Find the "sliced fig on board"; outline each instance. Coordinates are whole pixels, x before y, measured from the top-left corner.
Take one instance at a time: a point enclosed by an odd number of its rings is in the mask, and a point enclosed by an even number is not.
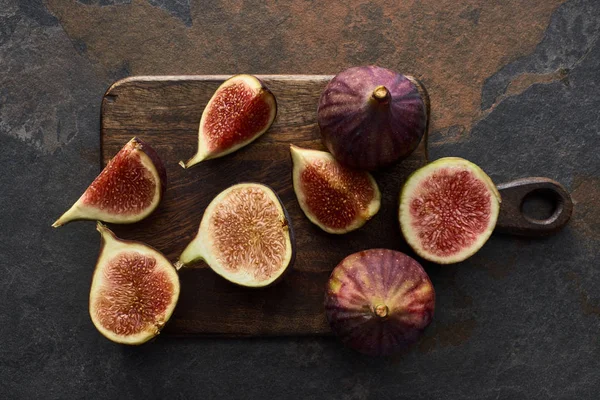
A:
[[[256,77],[249,75],[235,75],[224,82],[215,92],[203,111],[200,123],[198,136],[199,136],[197,153],[186,162],[180,162],[181,167],[188,168],[202,161],[219,157],[229,154],[252,142],[268,130],[275,118],[277,110],[276,99],[269,89]]]
[[[167,180],[165,167],[157,154],[149,145],[134,137],[114,156],[81,196],[70,209],[63,214],[52,226],[58,227],[75,220],[97,220],[106,222],[123,224],[138,222],[153,212],[159,204],[166,187]]]
[[[499,212],[501,197],[495,185],[486,173],[478,166],[464,159],[455,157],[448,157],[439,159],[415,171],[407,180],[400,194],[399,219],[402,232],[406,240],[416,253],[427,260],[442,264],[448,264],[462,261],[473,255],[485,244],[495,227]]]
[[[376,214],[380,208],[381,194],[375,180],[369,173],[348,168],[337,162],[331,154],[321,151],[305,149],[293,145],[290,147],[293,163],[293,184],[296,195],[301,208],[311,222],[327,232],[337,234],[342,234],[358,229]]]
[[[169,319],[176,305],[180,291],[179,279],[175,268],[160,252],[140,242],[120,240],[104,224],[98,223],[97,228],[101,235],[102,241],[101,250],[93,277],[90,293],[89,310],[92,321],[101,334],[114,342],[133,345],[141,344],[156,336]]]
[[[340,262],[333,271],[326,286],[325,303],[326,317],[333,331],[347,346],[365,354],[377,356],[389,355],[415,343],[432,320],[435,306],[435,291],[427,274],[418,262],[401,252],[384,249],[372,249],[352,254]]]
[[[205,211],[197,235],[182,253],[176,265],[177,269],[204,259],[211,269],[229,281],[242,286],[253,287],[263,287],[275,283],[293,262],[295,255],[293,230],[286,210],[274,191],[265,185],[254,183],[241,183],[228,188],[215,197]]]
[[[350,167],[368,170],[372,170],[392,164],[410,155],[417,147],[426,130],[428,121],[428,97],[424,88],[415,78],[397,73],[391,70],[375,66],[362,66],[346,69],[335,76],[324,89],[319,100],[317,117],[324,144],[337,160]]]

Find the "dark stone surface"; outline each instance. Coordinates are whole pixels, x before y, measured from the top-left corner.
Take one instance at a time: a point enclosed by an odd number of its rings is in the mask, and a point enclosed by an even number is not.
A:
[[[148,0],[151,5],[156,6],[169,12],[170,14],[184,22],[186,26],[191,26],[192,23],[190,11],[190,0]]]
[[[303,12],[312,2],[299,1],[290,9],[244,1],[194,2],[156,2],[163,18],[175,19],[178,25],[195,27],[199,19],[208,35],[225,36],[225,50],[240,48],[241,59],[195,38],[172,27],[171,48],[197,42],[194,51],[212,56],[189,69],[175,57],[170,68],[140,36],[124,36],[110,45],[101,44],[111,33],[94,27],[120,18],[144,27],[151,36],[159,30],[145,20],[154,12],[150,3],[121,1],[34,1],[0,0],[0,166],[0,200],[2,235],[0,242],[0,392],[3,398],[173,398],[482,399],[600,399],[600,296],[597,290],[600,284],[600,157],[597,150],[600,146],[600,51],[597,0],[570,0],[555,10],[547,21],[534,0],[528,17],[543,29],[536,48],[525,47],[503,55],[501,65],[464,93],[483,93],[471,123],[452,119],[439,88],[454,89],[435,80],[453,66],[452,57],[468,61],[469,50],[454,46],[438,66],[415,47],[401,45],[400,31],[387,27],[405,13],[415,22],[401,34],[418,36],[432,11],[456,40],[493,20],[484,0],[444,9],[448,2],[406,2],[408,8],[390,13],[383,5],[356,1],[341,13],[332,5],[319,11],[344,21],[345,27],[338,35],[342,44],[312,36],[306,47],[301,25]],[[219,61],[227,71],[335,73],[340,66],[389,60],[392,51],[405,51],[418,61],[395,61],[401,65],[421,66],[445,115],[437,119],[431,142],[433,156],[458,155],[479,163],[497,182],[530,175],[547,176],[561,181],[573,194],[576,210],[567,229],[547,239],[524,239],[495,235],[480,253],[460,265],[445,267],[426,265],[438,294],[435,321],[420,344],[405,354],[386,360],[365,358],[345,349],[334,338],[228,339],[178,339],[163,337],[139,349],[113,345],[96,332],[87,313],[88,289],[100,241],[91,222],[78,223],[53,231],[49,224],[74,201],[99,170],[98,130],[101,95],[113,80],[135,73],[218,73]],[[260,39],[260,35],[279,26],[292,29],[295,35]],[[509,84],[532,72],[534,79],[517,91],[506,90]],[[566,79],[537,79],[535,75],[552,73],[566,68]],[[85,19],[86,6],[108,10],[97,19]],[[481,37],[495,50],[495,40],[502,31]],[[456,28],[454,15],[470,24]],[[318,58],[321,47],[327,49],[330,59]],[[259,53],[247,48],[256,41]],[[232,9],[230,20],[220,18]]]
[[[523,73],[545,74],[561,69],[570,70],[576,67],[592,49],[596,42],[600,33],[600,8],[596,0],[577,0],[568,2],[559,7],[553,16],[544,38],[536,48],[534,52],[511,63],[502,68],[486,81],[483,89],[482,102],[482,109],[489,109],[506,90],[511,80]]]

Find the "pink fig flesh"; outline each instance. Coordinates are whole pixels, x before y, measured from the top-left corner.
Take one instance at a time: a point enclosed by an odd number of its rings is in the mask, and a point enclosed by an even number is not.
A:
[[[435,306],[435,291],[427,274],[418,262],[401,252],[385,249],[372,249],[352,254],[340,262],[333,271],[327,284],[325,298],[326,317],[333,331],[347,346],[365,354],[377,356],[389,355],[415,343],[432,320]]]
[[[293,186],[301,208],[310,221],[329,233],[342,234],[359,228],[376,214],[380,207],[381,196],[376,181],[369,173],[348,168],[340,164],[327,152],[305,149],[291,145],[291,151],[293,162]]]
[[[224,190],[213,199],[205,211],[196,236],[183,251],[176,266],[180,268],[203,259],[212,270],[231,282],[242,286],[259,288],[277,283],[295,260],[295,246],[294,233],[285,207],[274,191],[265,185],[254,183],[240,183]]]
[[[186,168],[190,167],[202,161],[223,156],[231,153],[250,143],[267,131],[275,119],[277,108],[275,97],[267,87],[256,77],[249,75],[236,75],[225,81],[215,92],[203,111],[199,128],[199,137],[197,153],[188,161],[179,163]]]
[[[139,221],[153,212],[159,204],[166,187],[166,171],[162,162],[156,152],[149,145],[134,137],[113,157],[73,206],[54,223],[52,227],[58,227],[75,220],[96,220],[113,223],[131,223]]]
[[[154,249],[140,242],[119,240],[106,226],[98,223],[98,229],[102,237],[102,246],[94,274],[90,294],[90,315],[95,326],[105,337],[118,343],[129,344],[141,344],[157,335],[170,317],[177,302],[180,289],[178,277],[175,268],[163,255]]]
[[[425,89],[415,78],[402,75],[388,69],[375,66],[351,67],[339,73],[328,84],[320,97],[318,109],[318,122],[325,146],[339,162],[352,168],[372,170],[390,165],[406,157],[416,149],[427,128],[428,116],[428,101]]]
[[[461,158],[449,157],[437,160],[414,172],[408,179],[404,186],[400,197],[399,220],[403,235],[415,252],[425,259],[442,264],[456,263],[464,260],[479,250],[486,242],[495,228],[500,206],[500,195],[494,184],[487,174],[476,165]]]

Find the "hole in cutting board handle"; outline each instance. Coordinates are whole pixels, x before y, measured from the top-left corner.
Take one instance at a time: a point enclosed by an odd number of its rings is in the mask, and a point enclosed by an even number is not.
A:
[[[548,178],[538,177],[529,177],[498,185],[502,200],[496,230],[500,232],[528,236],[544,236],[552,234],[561,229],[568,221],[572,213],[573,205],[570,195],[561,184]]]
[[[559,194],[554,190],[545,188],[547,189],[535,189],[527,194],[523,199],[521,205],[521,211],[525,218],[529,219],[532,223],[550,223],[555,220],[562,211],[563,207],[563,201]]]

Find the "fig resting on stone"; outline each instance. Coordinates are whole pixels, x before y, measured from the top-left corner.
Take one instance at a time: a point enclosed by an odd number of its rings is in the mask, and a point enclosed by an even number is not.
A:
[[[415,343],[432,320],[435,306],[435,292],[429,277],[419,263],[410,257],[400,252],[386,249],[371,249],[352,254],[343,259],[334,269],[327,283],[325,297],[325,309],[327,319],[333,331],[345,345],[367,355],[380,356],[390,355]]]
[[[158,155],[150,145],[134,137],[114,156],[71,208],[62,215],[52,226],[58,227],[75,220],[97,220],[105,222],[123,224],[136,222],[142,220],[154,211],[160,202],[166,188],[167,180],[166,171],[162,162]]]

